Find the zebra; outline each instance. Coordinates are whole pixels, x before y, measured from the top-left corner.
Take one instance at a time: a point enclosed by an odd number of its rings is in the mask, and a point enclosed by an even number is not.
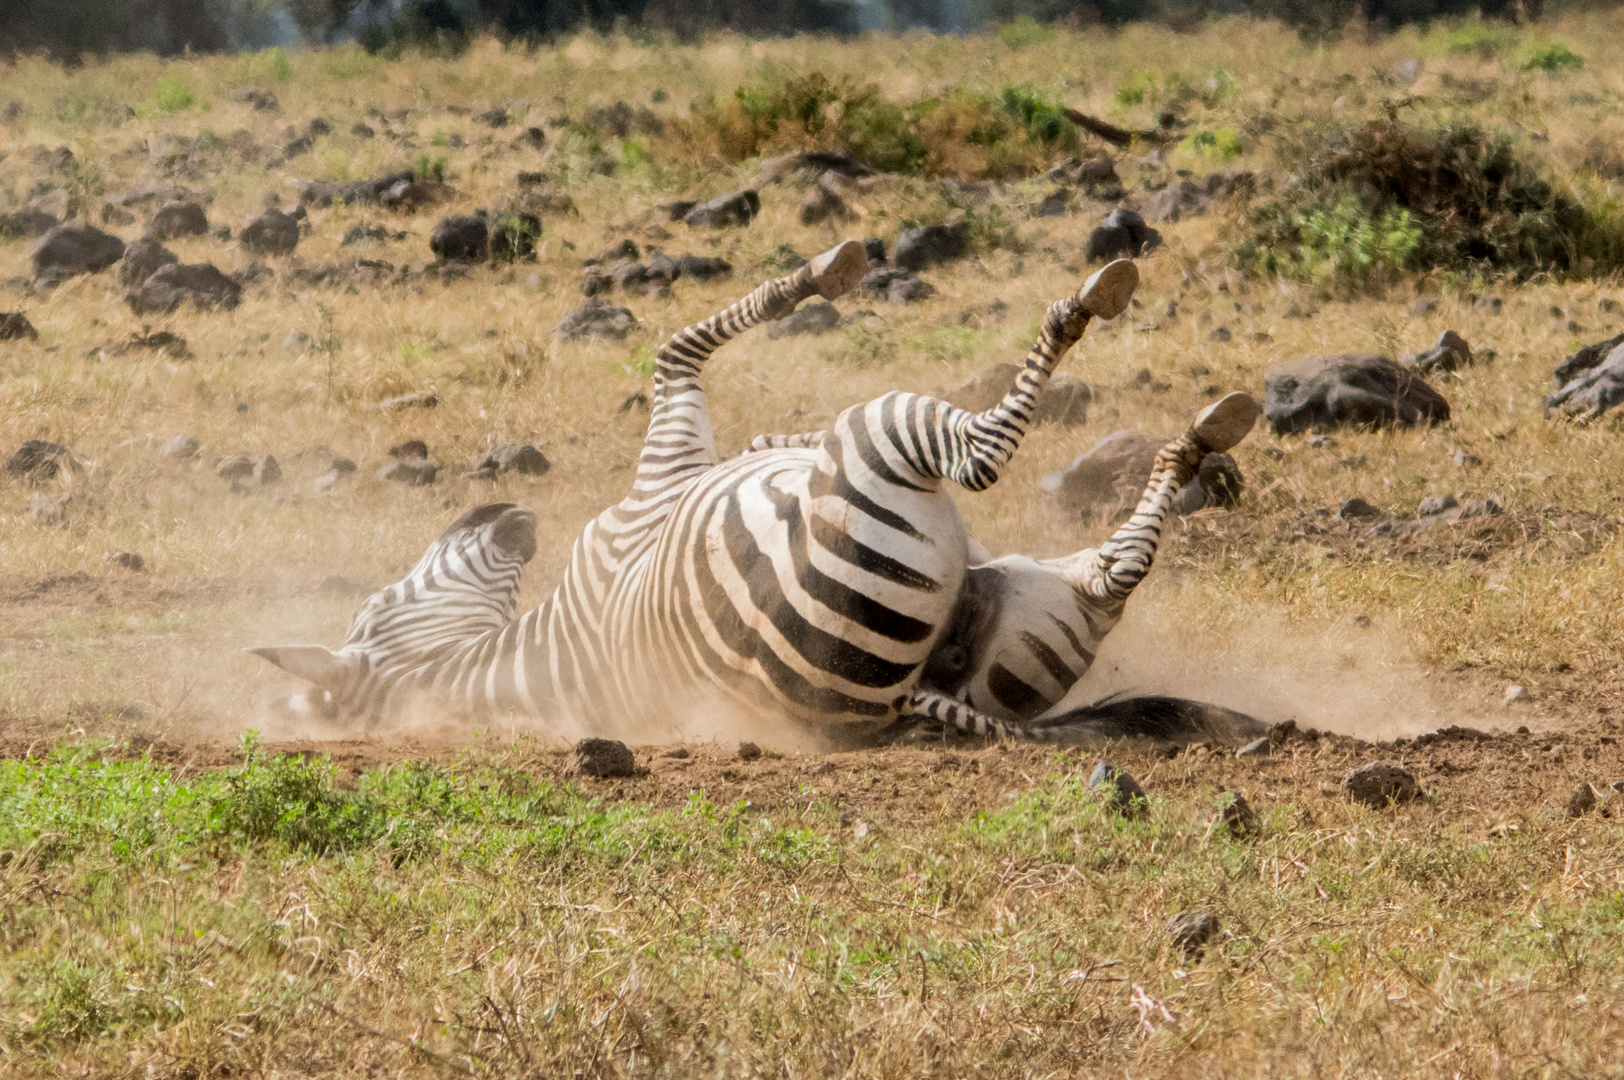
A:
[[[512,503],[481,506],[456,521],[404,578],[372,595],[355,613],[344,647],[272,646],[249,650],[314,685],[288,706],[338,722],[374,726],[422,698],[482,720],[519,715],[590,728],[612,717],[646,715],[689,688],[750,705],[770,704],[813,724],[889,723],[899,717],[942,714],[968,731],[1003,724],[919,683],[924,665],[953,612],[969,563],[969,537],[944,481],[980,491],[994,483],[1021,443],[1048,377],[1094,317],[1113,318],[1125,309],[1139,279],[1134,263],[1119,259],[1094,274],[1076,294],[1049,305],[1037,340],[1005,399],[983,413],[959,409],[930,396],[896,392],[844,410],[826,432],[719,461],[700,379],[704,365],[717,348],[750,327],[786,316],[812,295],[834,300],[854,286],[868,267],[863,245],[848,240],[787,276],[768,281],[726,309],[673,335],[657,354],[650,422],[629,496],[591,521],[574,545],[563,578],[547,602],[516,618],[518,579],[535,548],[535,516]]]
[[[1235,392],[1203,410],[1184,434],[1168,442],[1157,454],[1149,480],[1132,515],[1102,545],[1061,558],[1040,561],[1023,555],[973,558],[951,620],[926,664],[920,685],[943,696],[929,717],[977,734],[1017,734],[1037,740],[1075,739],[1144,699],[1130,699],[1049,715],[1093,664],[1101,643],[1121,619],[1127,601],[1151,568],[1174,495],[1194,477],[1205,454],[1228,451],[1248,435],[1260,412],[1254,398]],[[1255,728],[1227,718],[1222,724],[1250,734]],[[1154,719],[1179,706],[1158,706]]]

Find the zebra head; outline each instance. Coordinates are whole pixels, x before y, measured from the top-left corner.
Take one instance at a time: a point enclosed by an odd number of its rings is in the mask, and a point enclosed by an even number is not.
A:
[[[451,525],[404,578],[372,594],[354,614],[346,642],[336,651],[320,645],[267,646],[247,649],[314,687],[279,704],[283,712],[341,722],[373,719],[379,714],[390,691],[411,674],[431,674],[437,663],[452,658],[460,645],[506,626],[514,618],[522,569],[535,553],[535,517],[530,511],[511,503],[494,503],[474,508]]]

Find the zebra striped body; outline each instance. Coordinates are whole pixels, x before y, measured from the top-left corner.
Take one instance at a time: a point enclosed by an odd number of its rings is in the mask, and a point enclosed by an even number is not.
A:
[[[852,287],[867,266],[861,246],[849,241],[788,277],[767,283],[725,311],[675,335],[659,353],[650,426],[631,494],[585,528],[554,596],[538,608],[512,620],[519,569],[534,551],[534,518],[520,508],[500,504],[471,511],[435,544],[406,579],[379,592],[357,612],[346,645],[335,653],[311,645],[253,650],[322,688],[315,698],[324,716],[377,723],[419,696],[476,716],[527,715],[583,727],[670,706],[673,694],[712,693],[756,705],[768,702],[813,721],[882,720],[923,709],[935,695],[917,690],[921,671],[952,613],[968,563],[967,534],[944,481],[979,490],[991,485],[1017,449],[1050,374],[1095,313],[1116,315],[1138,281],[1130,262],[1112,263],[1075,296],[1051,305],[1038,341],[1005,400],[982,414],[958,409],[931,397],[894,393],[843,412],[829,431],[719,463],[699,379],[705,360],[722,344],[749,326],[783,317],[814,293],[832,299]]]

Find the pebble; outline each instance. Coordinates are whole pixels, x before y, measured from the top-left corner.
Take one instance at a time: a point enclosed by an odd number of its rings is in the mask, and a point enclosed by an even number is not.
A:
[[[1089,788],[1109,788],[1109,802],[1114,809],[1128,817],[1142,817],[1146,814],[1147,797],[1142,787],[1131,775],[1108,762],[1100,761],[1089,777]]]
[[[763,756],[761,748],[753,742],[744,741],[739,743],[737,754],[740,761],[755,761]]]
[[[1167,931],[1174,944],[1182,950],[1186,960],[1191,961],[1199,958],[1205,946],[1217,933],[1220,927],[1219,919],[1211,913],[1203,910],[1176,913],[1168,922]]]
[[[1228,828],[1232,835],[1243,835],[1253,833],[1259,830],[1261,826],[1260,819],[1244,797],[1239,792],[1226,792],[1220,798],[1225,802],[1218,821]]]
[[[1250,742],[1235,752],[1237,757],[1261,757],[1270,756],[1272,745],[1268,737],[1263,737]]]
[[[1595,808],[1598,802],[1595,792],[1589,783],[1581,783],[1569,798],[1566,806],[1567,816],[1571,818],[1578,818]]]

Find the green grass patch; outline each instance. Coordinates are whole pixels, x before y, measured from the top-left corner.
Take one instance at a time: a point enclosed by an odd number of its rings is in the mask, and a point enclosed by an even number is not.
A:
[[[198,98],[189,85],[181,78],[171,75],[166,75],[158,79],[153,93],[149,99],[149,106],[152,110],[163,113],[179,113],[190,109],[198,104]]]

